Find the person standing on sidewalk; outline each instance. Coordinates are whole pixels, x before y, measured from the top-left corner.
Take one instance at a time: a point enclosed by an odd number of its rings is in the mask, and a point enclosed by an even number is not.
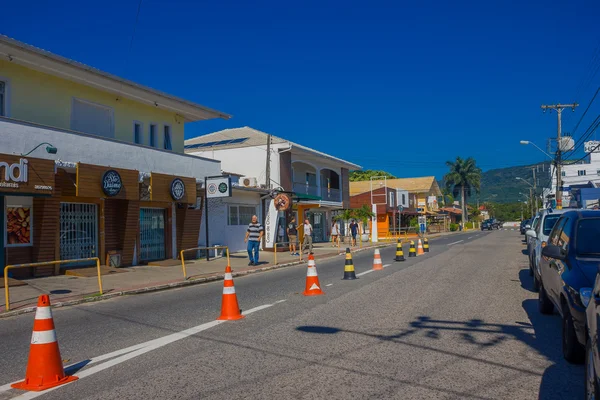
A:
[[[337,221],[334,220],[332,224],[331,231],[331,233],[332,247],[336,247],[338,243],[339,237],[339,226],[337,222]]]
[[[248,227],[244,241],[247,242],[247,249],[250,261],[248,265],[253,266],[258,265],[259,259],[259,250],[260,242],[264,233],[264,227],[258,221],[258,217],[253,214],[251,222]]]
[[[354,220],[353,219],[351,223],[349,226],[351,232],[352,240],[352,245],[355,246],[357,245],[356,239],[357,241],[357,236],[359,233],[359,227],[358,223]]]
[[[291,255],[299,255],[296,248],[297,242],[297,236],[298,232],[297,229],[296,220],[293,216],[287,228],[287,232],[289,243],[290,256]]]
[[[306,248],[307,244],[309,247],[309,254],[313,252],[313,228],[308,219],[306,219],[304,223],[304,236],[302,250],[303,254]]]

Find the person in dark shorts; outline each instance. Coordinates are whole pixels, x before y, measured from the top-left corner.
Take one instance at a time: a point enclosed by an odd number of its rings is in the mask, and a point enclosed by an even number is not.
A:
[[[297,241],[297,234],[298,234],[296,222],[295,218],[292,218],[287,228],[287,233],[289,241],[289,247],[290,255],[299,255],[299,254],[296,249]]]
[[[349,226],[351,232],[352,240],[352,245],[355,246],[356,246],[357,240],[357,236],[359,233],[359,224],[354,220],[353,219],[351,223]]]

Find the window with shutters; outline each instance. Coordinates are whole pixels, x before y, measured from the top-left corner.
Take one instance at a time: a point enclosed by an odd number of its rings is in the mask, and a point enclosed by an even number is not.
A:
[[[172,150],[171,126],[167,125],[163,125],[163,148],[166,150]]]
[[[5,107],[6,99],[6,82],[2,81],[0,81],[0,116],[6,116],[6,109],[5,111],[6,105]]]
[[[110,107],[88,101],[83,99],[73,98],[71,114],[71,129],[75,131],[96,135],[109,138],[114,138],[114,110]]]

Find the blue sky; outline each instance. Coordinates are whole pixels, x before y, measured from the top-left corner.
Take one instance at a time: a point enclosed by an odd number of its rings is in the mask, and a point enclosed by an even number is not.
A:
[[[592,58],[600,48],[600,1],[425,1],[421,2],[379,1],[173,1],[143,0],[131,53],[128,49],[138,6],[138,0],[110,0],[101,2],[62,1],[48,2],[9,2],[3,5],[3,19],[0,32],[25,42],[233,115],[231,121],[217,120],[190,124],[185,128],[187,138],[230,127],[250,126],[303,144],[359,164],[366,168],[387,170],[399,176],[442,175],[447,171],[444,162],[459,156],[474,156],[483,169],[540,162],[545,157],[531,146],[519,146],[519,140],[528,139],[544,147],[547,138],[556,134],[556,116],[541,113],[540,104],[577,101],[583,105],[574,113],[565,112],[564,130],[568,132],[576,124],[600,82],[600,73],[589,79],[600,60]],[[582,134],[600,111],[596,100],[575,136]]]

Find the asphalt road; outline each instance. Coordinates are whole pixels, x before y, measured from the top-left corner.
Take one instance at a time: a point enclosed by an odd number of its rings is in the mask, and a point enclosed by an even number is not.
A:
[[[218,323],[213,320],[219,315],[222,282],[123,298],[54,310],[54,317],[63,358],[80,380],[45,393],[30,392],[19,398],[75,399],[266,398],[366,398],[430,399],[451,398],[500,399],[558,399],[583,397],[583,367],[566,364],[560,352],[560,320],[555,316],[542,316],[538,311],[520,235],[515,231],[471,232],[432,240],[430,254],[393,263],[394,247],[381,251],[385,270],[366,273],[372,266],[372,252],[356,253],[354,261],[359,280],[342,281],[344,257],[317,263],[320,282],[327,295],[309,298],[302,296],[306,266],[291,267],[234,279],[240,307],[249,315],[241,321]],[[24,377],[33,314],[0,320],[0,340],[2,344],[0,400],[25,394],[5,385]]]

